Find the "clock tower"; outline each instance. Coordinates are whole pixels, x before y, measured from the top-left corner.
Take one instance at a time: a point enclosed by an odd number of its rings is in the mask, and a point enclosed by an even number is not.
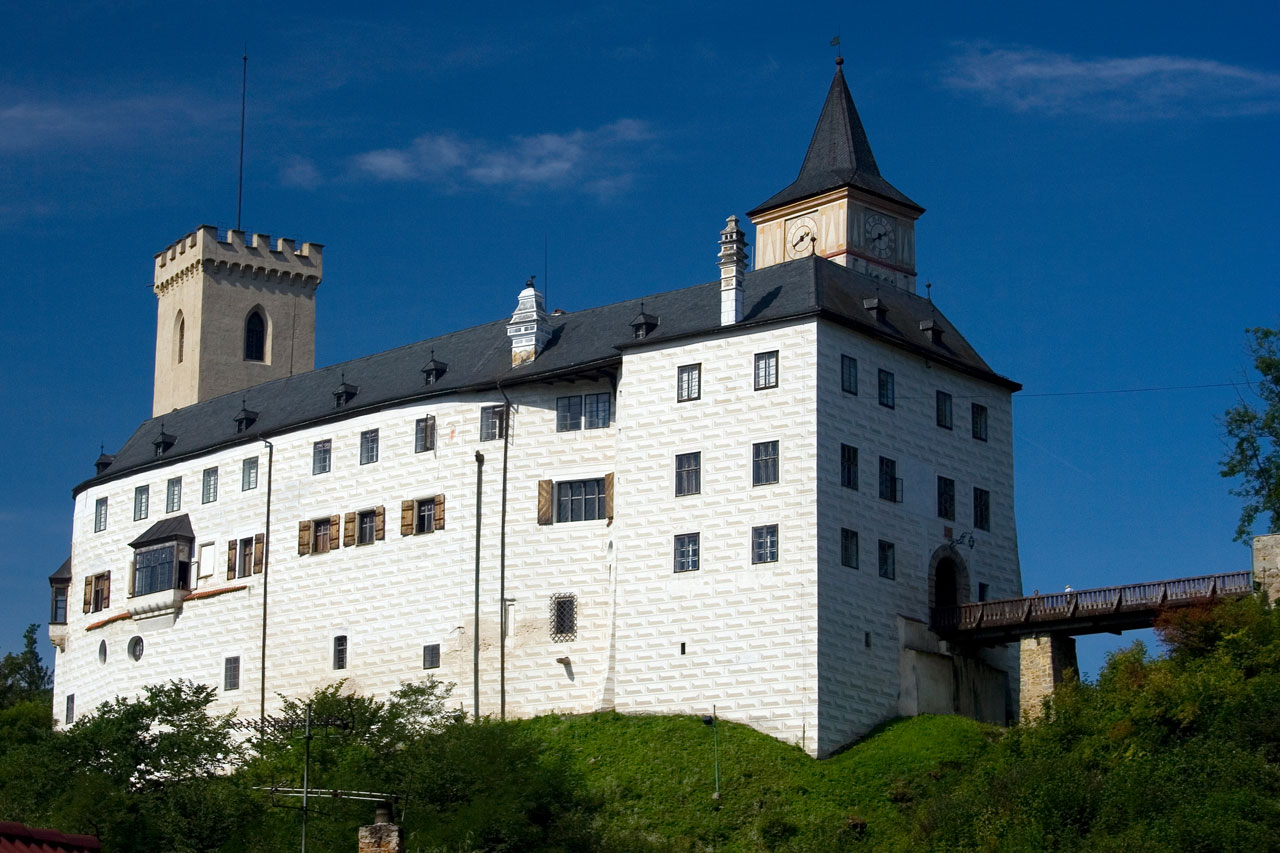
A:
[[[756,227],[756,269],[816,254],[914,294],[916,281],[914,222],[925,211],[881,176],[843,74],[842,59],[838,58],[836,71],[797,180],[747,214]]]

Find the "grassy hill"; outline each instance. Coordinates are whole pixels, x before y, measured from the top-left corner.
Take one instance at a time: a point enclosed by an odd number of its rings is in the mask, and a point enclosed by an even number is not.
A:
[[[891,849],[919,849],[911,840],[911,805],[940,787],[947,774],[981,753],[998,730],[964,718],[929,716],[894,721],[838,756],[822,762],[743,725],[719,721],[720,800],[714,800],[713,731],[697,717],[598,715],[550,716],[518,722],[547,747],[548,753],[567,756],[593,804],[597,831],[619,849],[642,849],[646,841],[656,850],[682,851]]]

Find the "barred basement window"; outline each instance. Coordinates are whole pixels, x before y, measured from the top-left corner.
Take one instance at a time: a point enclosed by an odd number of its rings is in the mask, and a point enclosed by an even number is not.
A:
[[[313,475],[317,475],[331,471],[331,440],[323,440],[313,443]]]
[[[977,440],[988,441],[988,411],[986,406],[974,402],[971,407],[971,421],[972,437]]]
[[[168,479],[166,487],[166,512],[170,513],[179,511],[181,507],[182,483],[182,477],[176,477]]]
[[[428,644],[423,646],[423,669],[435,669],[440,667],[440,644]]]
[[[938,476],[937,481],[937,513],[939,517],[948,520],[955,521],[955,483],[954,479]]]
[[[556,484],[558,496],[556,523],[597,520],[606,518],[606,491],[604,478],[573,481],[565,481]]]
[[[778,558],[778,524],[760,526],[752,528],[752,564],[771,562],[776,562]]]
[[[895,388],[894,373],[880,369],[878,375],[879,404],[891,409],[895,407]]]
[[[100,532],[106,529],[107,525],[108,509],[108,499],[104,497],[97,499],[95,505],[94,528],[94,532]]]
[[[681,496],[700,494],[700,452],[686,453],[675,456],[675,496]]]
[[[700,566],[699,559],[700,533],[690,533],[675,536],[674,559],[674,571],[678,573],[698,570]]]
[[[481,413],[480,441],[486,441],[497,440],[505,437],[506,429],[506,413],[504,405],[493,405],[482,408]]]
[[[242,466],[242,491],[255,490],[258,485],[258,457],[255,456],[244,460]]]
[[[133,520],[136,521],[146,519],[149,513],[149,486],[143,485],[135,488],[134,499],[134,507]]]
[[[206,504],[217,500],[218,494],[218,467],[214,467],[203,470],[202,503]]]
[[[859,568],[858,532],[849,529],[841,528],[841,562],[843,566],[855,569]]]
[[[778,350],[755,354],[754,389],[758,390],[776,388],[778,384]]]
[[[842,390],[846,393],[857,395],[858,391],[858,367],[856,358],[845,355],[841,355],[841,376]]]
[[[973,491],[973,525],[977,530],[990,531],[990,491],[975,487]]]
[[[348,656],[348,639],[346,635],[338,635],[333,638],[333,664],[332,668],[335,670],[344,670],[347,668]]]
[[[936,393],[936,422],[938,426],[949,430],[953,428],[952,417],[952,396],[946,392],[939,390]]]
[[[435,416],[428,416],[415,420],[415,452],[419,453],[435,450],[436,438],[436,421]]]
[[[569,642],[576,639],[576,598],[575,594],[562,593],[552,595],[550,601],[550,634],[553,642]]]
[[[240,686],[240,660],[239,656],[234,656],[225,658],[224,665],[224,691],[238,690]]]
[[[859,482],[858,473],[858,449],[852,446],[841,444],[841,487],[857,490]]]
[[[360,457],[359,461],[361,465],[376,463],[379,457],[379,429],[368,430],[362,431],[360,439]]]
[[[699,364],[687,365],[678,367],[677,401],[682,402],[700,399],[700,362]]]
[[[888,579],[894,579],[896,575],[896,562],[895,547],[894,543],[883,540],[879,540],[878,554],[879,560],[879,576]]]
[[[777,483],[779,478],[779,461],[778,440],[753,444],[753,486]]]

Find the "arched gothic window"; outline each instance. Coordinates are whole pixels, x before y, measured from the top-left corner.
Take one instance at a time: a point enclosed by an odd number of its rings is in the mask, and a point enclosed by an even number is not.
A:
[[[180,310],[177,317],[176,352],[176,361],[179,365],[184,361],[185,343],[185,320]]]
[[[254,309],[248,316],[245,324],[244,347],[244,359],[248,361],[265,361],[266,324],[260,310]]]

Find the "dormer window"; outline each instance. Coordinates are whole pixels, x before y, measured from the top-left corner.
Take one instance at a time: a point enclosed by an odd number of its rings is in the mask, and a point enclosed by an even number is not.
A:
[[[931,343],[939,345],[942,344],[943,334],[943,328],[934,318],[929,318],[919,322],[919,328],[928,338]]]
[[[429,362],[423,367],[421,371],[424,375],[425,385],[433,385],[444,375],[448,367],[447,363],[437,360],[434,356],[434,350],[432,350]]]
[[[863,300],[863,305],[866,310],[872,314],[877,323],[882,323],[886,322],[887,316],[887,307],[878,295],[877,297],[868,298]]]
[[[345,375],[343,375],[342,381],[338,389],[334,392],[335,404],[336,407],[343,407],[348,403],[357,395],[359,390],[358,386],[350,384],[345,381]]]
[[[114,462],[115,456],[102,452],[95,463],[96,474],[103,474],[110,466]]]
[[[259,415],[257,411],[248,410],[242,400],[242,408],[235,417],[235,421],[237,426],[237,433],[242,433],[248,430],[256,421]]]
[[[160,432],[153,442],[156,457],[161,457],[176,444],[176,436],[166,433],[162,422]]]
[[[658,317],[645,313],[643,301],[640,312],[631,323],[633,330],[633,338],[637,340],[645,338],[651,334],[657,327],[659,322]]]

